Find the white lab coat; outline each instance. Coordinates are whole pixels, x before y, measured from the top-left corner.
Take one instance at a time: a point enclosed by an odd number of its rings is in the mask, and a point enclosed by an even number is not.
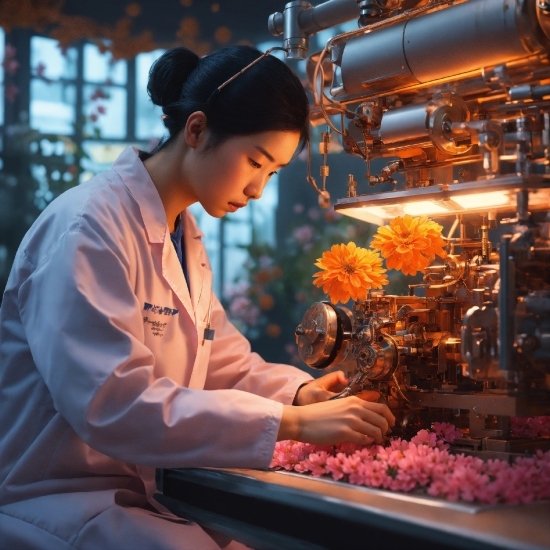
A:
[[[186,254],[191,289],[190,293],[170,237],[161,200],[135,149],[129,147],[120,155],[112,169],[63,194],[42,213],[23,240],[13,265],[0,312],[0,550],[45,549],[207,549],[219,547],[198,525],[164,514],[153,499],[155,467],[269,467],[284,404],[290,404],[298,387],[311,377],[294,367],[267,363],[250,350],[248,341],[231,325],[211,288],[212,275],[200,233],[191,214],[183,212]],[[214,341],[202,339],[211,300]]]

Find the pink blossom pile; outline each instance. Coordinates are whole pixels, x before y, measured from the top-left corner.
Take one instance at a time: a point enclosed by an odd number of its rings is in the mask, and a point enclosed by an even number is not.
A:
[[[518,437],[534,438],[537,437],[550,437],[550,416],[539,416],[535,417],[530,417],[526,418],[518,417],[512,417],[510,426],[512,434]]]
[[[522,504],[550,498],[550,452],[537,451],[534,455],[517,458],[513,464],[497,459],[483,460],[479,458],[449,452],[449,443],[463,434],[452,425],[447,423],[434,423],[431,431],[422,430],[409,442],[398,438],[392,439],[387,446],[376,445],[362,446],[351,444],[324,447],[293,441],[277,442],[270,468],[292,471],[317,477],[327,477],[352,484],[401,492],[419,492],[451,501],[465,501],[492,505],[500,503],[511,504]]]

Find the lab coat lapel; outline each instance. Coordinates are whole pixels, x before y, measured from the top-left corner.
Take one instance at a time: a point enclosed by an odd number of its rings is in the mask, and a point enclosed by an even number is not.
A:
[[[207,254],[202,240],[203,234],[198,228],[193,218],[189,213],[185,212],[183,218],[187,268],[190,281],[189,282],[192,303],[195,314],[195,321],[197,325],[202,321],[205,321],[209,306],[212,282],[212,273],[210,269]]]
[[[210,269],[206,251],[202,239],[203,235],[198,228],[193,218],[189,213],[185,212],[184,218],[184,233],[189,285],[191,289],[191,298],[198,335],[198,342],[197,355],[188,387],[195,389],[202,389],[206,378],[211,342],[204,339],[204,331],[208,321],[210,305],[212,298],[212,273]]]
[[[119,174],[122,179],[139,206],[144,224],[150,243],[162,246],[162,275],[181,302],[190,318],[195,321],[195,315],[188,287],[183,274],[180,263],[171,241],[164,208],[157,190],[139,156],[138,150],[129,146],[119,157],[113,166],[113,170]]]
[[[183,305],[191,319],[195,321],[195,315],[188,287],[176,252],[171,241],[168,227],[166,227],[166,233],[163,246],[162,261],[162,270],[163,276]]]

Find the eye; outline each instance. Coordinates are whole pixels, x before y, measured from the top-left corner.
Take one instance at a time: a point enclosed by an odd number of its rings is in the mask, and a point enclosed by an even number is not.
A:
[[[269,175],[270,177],[277,174],[279,172],[275,171],[273,173],[272,171]]]
[[[258,169],[261,168],[261,165],[255,161],[253,159],[249,158],[249,163],[250,161],[251,166]]]

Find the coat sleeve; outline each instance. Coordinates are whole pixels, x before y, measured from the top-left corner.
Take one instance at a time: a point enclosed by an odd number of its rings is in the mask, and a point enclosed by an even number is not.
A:
[[[212,344],[205,389],[214,390],[222,388],[232,388],[260,395],[280,402],[284,404],[291,404],[300,385],[313,379],[310,375],[293,366],[266,362],[258,354],[251,351],[250,343],[236,328],[228,319],[223,307],[214,295],[213,302],[212,325],[215,330],[215,337]]]
[[[33,254],[28,249],[18,259],[20,270],[27,273],[19,291],[19,311],[34,361],[50,393],[55,409],[87,445],[109,456],[134,464],[157,467],[192,467],[201,466],[266,468],[271,460],[282,412],[281,403],[237,389],[194,390],[180,386],[167,377],[155,377],[155,358],[144,342],[142,314],[132,285],[132,263],[139,260],[129,257],[132,247],[128,245],[128,236],[116,236],[115,226],[97,212],[64,234],[47,253]]]

